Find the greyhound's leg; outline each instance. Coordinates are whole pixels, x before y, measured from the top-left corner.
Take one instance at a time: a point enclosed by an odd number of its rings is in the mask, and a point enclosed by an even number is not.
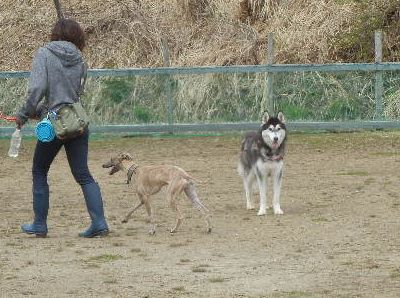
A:
[[[149,217],[150,221],[150,228],[149,233],[150,235],[154,235],[155,233],[155,226],[154,211],[149,201],[149,199],[147,196],[144,201],[145,207]]]
[[[178,196],[182,191],[185,185],[186,185],[186,181],[182,180],[174,180],[169,186],[167,192],[169,197],[168,198],[169,203],[172,209],[173,209],[177,212],[176,222],[175,226],[170,230],[170,233],[175,233],[180,226],[183,220],[183,216],[178,206],[177,202],[177,198]]]
[[[193,182],[190,182],[185,185],[184,190],[184,191],[186,195],[192,202],[195,208],[196,208],[202,213],[207,226],[207,232],[210,233],[212,229],[210,218],[209,210],[203,205],[198,196],[194,185]]]
[[[140,207],[145,203],[141,200],[132,210],[128,213],[122,221],[122,223],[127,223],[132,214]]]
[[[180,226],[183,220],[183,216],[175,200],[176,199],[172,199],[171,201],[170,199],[170,204],[172,208],[176,211],[177,215],[176,222],[175,226],[170,230],[170,233],[175,233]]]

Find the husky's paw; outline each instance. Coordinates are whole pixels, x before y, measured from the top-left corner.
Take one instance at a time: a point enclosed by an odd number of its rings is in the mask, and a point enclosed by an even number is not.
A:
[[[251,210],[255,209],[255,208],[254,204],[250,203],[247,203],[246,206],[247,210]]]
[[[257,214],[258,216],[262,216],[266,215],[266,210],[259,210]]]
[[[274,214],[277,215],[283,215],[284,213],[280,207],[276,208],[274,208]]]

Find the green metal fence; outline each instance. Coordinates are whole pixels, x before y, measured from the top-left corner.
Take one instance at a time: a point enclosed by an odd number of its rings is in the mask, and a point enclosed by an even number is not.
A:
[[[249,130],[258,127],[263,111],[283,111],[288,121],[289,130],[343,130],[385,128],[400,128],[400,63],[362,63],[358,64],[279,65],[266,65],[186,68],[180,67],[117,69],[89,69],[86,90],[83,101],[92,120],[92,131],[116,133],[168,132]],[[29,76],[29,72],[0,72],[0,109],[6,114],[12,114],[24,103]],[[0,128],[0,134],[10,134],[13,125],[4,122]],[[32,126],[27,126],[24,133],[32,133]]]

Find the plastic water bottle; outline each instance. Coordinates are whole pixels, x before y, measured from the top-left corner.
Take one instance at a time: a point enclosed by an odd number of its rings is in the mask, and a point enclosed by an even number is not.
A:
[[[18,157],[19,150],[21,143],[22,137],[21,130],[17,128],[14,132],[11,137],[10,146],[8,153],[9,156],[14,158]]]

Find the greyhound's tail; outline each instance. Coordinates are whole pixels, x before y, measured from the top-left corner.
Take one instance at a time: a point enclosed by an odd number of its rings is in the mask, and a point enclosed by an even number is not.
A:
[[[206,182],[199,180],[196,178],[195,178],[189,174],[185,171],[182,171],[180,174],[180,176],[186,180],[190,183],[193,183],[194,182],[198,184],[205,184]]]
[[[191,180],[184,188],[185,193],[187,197],[191,200],[194,207],[200,211],[203,215],[205,221],[207,225],[207,233],[210,233],[212,229],[212,225],[210,219],[211,215],[209,211],[203,204],[200,200],[198,196],[193,182]]]
[[[195,183],[201,185],[205,185],[209,184],[212,179],[211,178],[211,177],[206,178],[206,180],[200,180],[197,178],[192,177],[192,176],[185,172],[185,173],[182,177],[188,181],[190,183]]]
[[[194,183],[191,181],[189,181],[189,182],[184,189],[185,193],[195,207],[204,213],[209,212],[209,211],[203,204],[200,200],[196,191],[196,189]]]

